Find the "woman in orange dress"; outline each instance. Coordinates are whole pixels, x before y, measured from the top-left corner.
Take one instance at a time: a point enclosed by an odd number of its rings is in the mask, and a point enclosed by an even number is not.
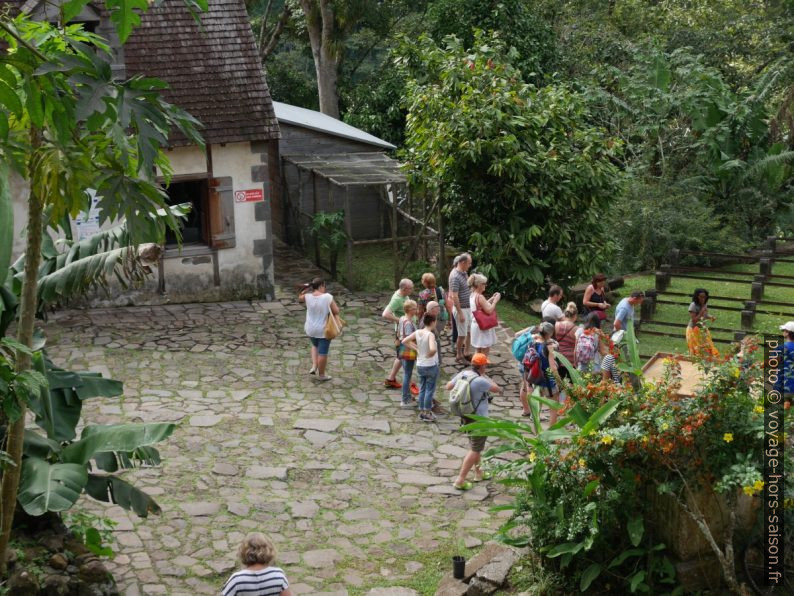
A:
[[[693,294],[692,301],[689,307],[690,320],[686,330],[686,338],[689,353],[696,357],[711,360],[715,359],[719,357],[719,353],[715,347],[708,329],[705,324],[706,319],[714,322],[715,318],[709,314],[708,305],[709,294],[707,290],[703,289],[696,289]]]

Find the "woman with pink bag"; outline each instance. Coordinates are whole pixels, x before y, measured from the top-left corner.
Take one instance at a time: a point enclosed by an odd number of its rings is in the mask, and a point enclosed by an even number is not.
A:
[[[485,298],[484,293],[487,283],[487,277],[479,273],[473,273],[468,280],[468,284],[471,289],[470,306],[473,317],[471,328],[471,344],[477,353],[488,354],[491,346],[496,342],[495,328],[498,324],[496,305],[501,298],[500,292],[496,292],[489,299]]]

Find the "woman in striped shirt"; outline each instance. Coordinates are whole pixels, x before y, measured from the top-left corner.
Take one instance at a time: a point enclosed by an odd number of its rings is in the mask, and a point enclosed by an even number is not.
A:
[[[244,595],[249,596],[291,596],[287,579],[282,569],[272,566],[276,553],[274,545],[261,533],[255,532],[248,534],[239,547],[238,556],[244,569],[236,572],[231,576],[222,589],[222,596]]]

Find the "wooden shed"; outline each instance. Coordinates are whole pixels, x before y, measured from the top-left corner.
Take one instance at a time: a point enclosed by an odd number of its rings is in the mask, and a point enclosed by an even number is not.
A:
[[[366,132],[320,112],[278,102],[272,102],[281,133],[279,144],[283,179],[280,201],[273,203],[273,230],[286,241],[294,243],[299,239],[300,212],[312,214],[321,211],[332,211],[344,208],[344,189],[324,176],[312,171],[313,166],[337,164],[337,171],[346,164],[358,163],[358,170],[364,172],[370,167],[373,173],[385,167],[391,172],[397,172],[396,179],[392,174],[386,177],[402,183],[403,177],[398,173],[398,163],[387,155],[395,146]],[[347,189],[347,200],[353,207],[352,232],[354,237],[360,240],[378,238],[382,235],[383,204],[381,198],[381,188],[377,185],[358,184]]]

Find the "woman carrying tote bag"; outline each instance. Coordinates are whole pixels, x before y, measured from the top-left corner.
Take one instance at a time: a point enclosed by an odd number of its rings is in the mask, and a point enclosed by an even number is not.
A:
[[[312,344],[311,351],[312,366],[309,373],[317,376],[318,381],[327,381],[332,378],[326,374],[327,361],[331,340],[326,338],[326,324],[331,315],[338,316],[340,311],[331,294],[327,293],[324,280],[320,278],[314,278],[307,288],[302,291],[299,297],[299,301],[305,303],[307,308],[304,329]]]
[[[489,299],[485,298],[484,293],[487,283],[487,277],[478,273],[474,273],[469,277],[468,284],[472,291],[470,295],[470,306],[473,317],[471,328],[471,344],[478,353],[488,354],[491,346],[496,342],[495,328],[498,324],[496,312],[496,305],[502,296],[497,292]]]

